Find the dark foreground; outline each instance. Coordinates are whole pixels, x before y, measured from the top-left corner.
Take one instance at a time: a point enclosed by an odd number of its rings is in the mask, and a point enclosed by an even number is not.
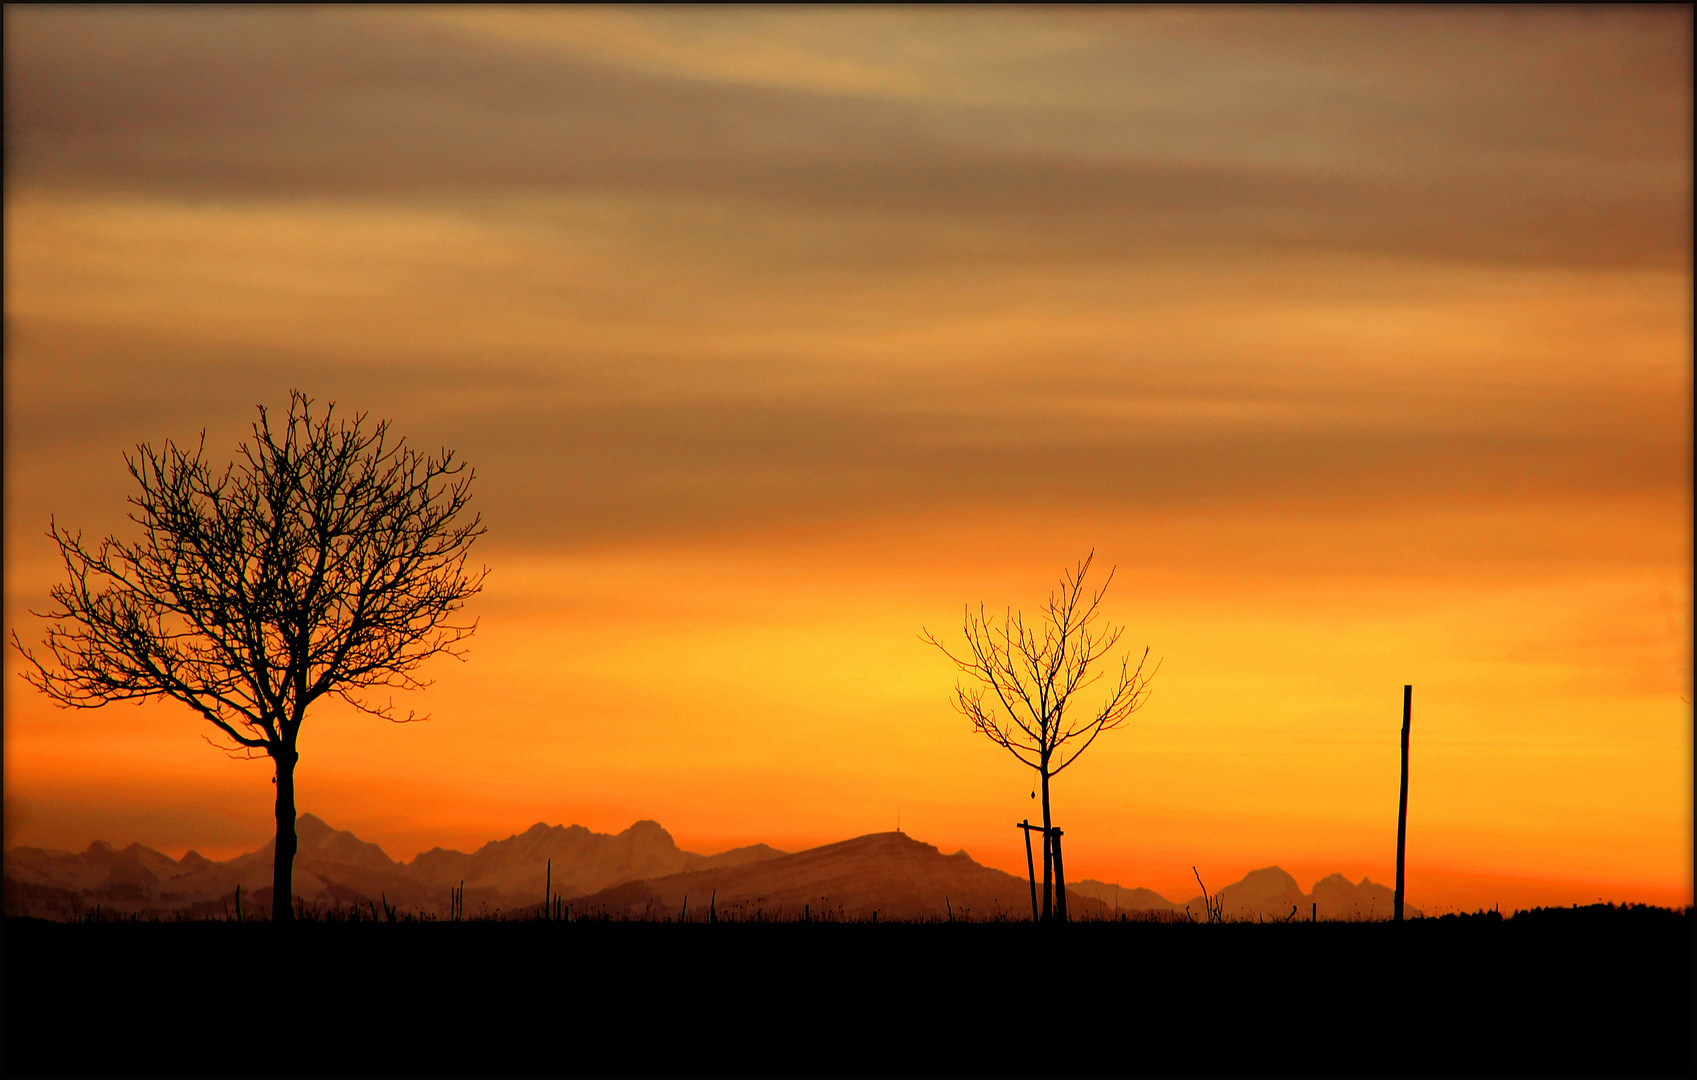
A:
[[[6,1074],[882,1073],[1384,1074],[1690,1074],[1693,1064],[1693,926],[1690,914],[1575,910],[1502,920],[1449,918],[1396,925],[903,924],[311,923],[283,932],[268,924],[64,925],[9,919],[4,926],[4,1069]]]

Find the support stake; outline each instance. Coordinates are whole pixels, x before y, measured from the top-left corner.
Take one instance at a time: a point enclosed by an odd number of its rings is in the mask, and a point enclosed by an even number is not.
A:
[[[1069,921],[1068,915],[1064,871],[1061,852],[1061,838],[1064,832],[1057,827],[1053,829],[1053,849],[1056,881],[1057,917],[1063,923]]]
[[[1031,839],[1031,826],[1028,818],[1018,826],[1024,833],[1028,867],[1028,875],[1034,923],[1039,920],[1039,913]]]

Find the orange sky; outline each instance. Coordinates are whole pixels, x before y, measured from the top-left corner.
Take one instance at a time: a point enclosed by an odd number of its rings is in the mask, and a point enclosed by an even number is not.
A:
[[[1176,900],[1276,862],[1307,886],[1328,872],[1392,880],[1401,685],[1416,685],[1409,835],[1410,902],[1430,909],[1593,900],[1692,901],[1690,10],[215,9],[7,7],[5,621],[31,639],[54,570],[46,520],[101,534],[123,525],[126,448],[199,433],[227,456],[262,402],[280,408],[292,388],[388,419],[421,447],[451,446],[476,467],[490,577],[470,662],[437,664],[426,724],[400,728],[323,707],[303,733],[300,806],[403,857],[437,844],[468,848],[543,820],[613,831],[650,816],[701,852],[760,840],[790,849],[890,828],[1022,873],[1016,820],[1033,812],[1024,770],[950,712],[951,667],[917,635],[957,633],[963,603],[1033,607],[1087,549],[1119,567],[1107,614],[1163,660],[1150,705],[1056,782],[1069,874],[1150,886]],[[95,838],[226,856],[265,842],[272,794],[264,764],[231,762],[200,740],[204,724],[170,705],[63,714],[22,684],[8,653],[5,686],[6,841],[78,848]]]

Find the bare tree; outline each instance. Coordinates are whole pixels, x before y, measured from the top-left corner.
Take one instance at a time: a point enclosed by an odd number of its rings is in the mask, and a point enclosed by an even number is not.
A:
[[[489,572],[467,570],[469,546],[485,531],[478,516],[455,523],[468,503],[474,473],[447,451],[428,457],[389,437],[386,421],[366,427],[366,413],[332,423],[333,402],[315,419],[309,398],[294,391],[285,425],[275,430],[264,407],[235,461],[216,474],[205,460],[205,432],[196,448],[142,445],[124,460],[141,491],[128,500],[143,536],[131,544],[109,536],[96,547],[51,523],[69,580],[51,589],[43,660],[12,635],[12,643],[34,665],[23,677],[63,707],[94,708],[118,701],[171,698],[211,722],[236,756],[272,758],[276,783],[273,918],[292,920],[292,865],[297,848],[294,780],[298,735],[310,704],[330,694],[369,714],[402,723],[423,717],[396,718],[392,699],[380,705],[367,695],[385,689],[417,690],[429,684],[414,674],[425,660],[443,654],[464,658],[459,645],[476,627],[450,621]]]
[[[926,630],[922,638],[942,651],[968,677],[956,686],[955,705],[976,730],[1039,773],[1044,833],[1044,892],[1041,915],[1048,919],[1053,909],[1051,778],[1072,764],[1102,732],[1119,727],[1146,701],[1154,671],[1144,674],[1149,648],[1133,667],[1126,655],[1104,700],[1087,712],[1070,711],[1076,693],[1100,680],[1104,672],[1096,665],[1118,644],[1124,629],[1098,625],[1100,605],[1113,576],[1112,568],[1100,589],[1087,594],[1084,582],[1094,557],[1093,551],[1063,577],[1036,620],[1029,626],[1021,613],[1007,609],[1000,627],[990,620],[982,604],[976,616],[968,608],[964,614],[965,653],[957,656]]]

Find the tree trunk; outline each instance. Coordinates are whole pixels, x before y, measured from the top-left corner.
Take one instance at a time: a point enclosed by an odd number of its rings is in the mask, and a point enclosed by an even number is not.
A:
[[[292,905],[292,866],[297,850],[294,768],[299,755],[292,748],[279,751],[273,755],[276,765],[276,795],[275,814],[277,831],[274,855],[273,920],[277,923],[291,923],[294,917]]]
[[[1044,871],[1042,906],[1042,916],[1044,920],[1051,919],[1053,911],[1053,859],[1051,838],[1050,779],[1045,758],[1041,770],[1041,782],[1044,835],[1043,845]]]

